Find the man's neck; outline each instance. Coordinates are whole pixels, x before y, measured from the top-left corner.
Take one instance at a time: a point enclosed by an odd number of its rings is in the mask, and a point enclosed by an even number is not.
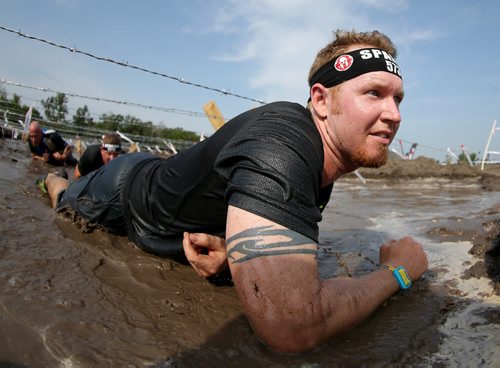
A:
[[[326,129],[326,122],[311,112],[312,118],[317,128],[322,140],[324,156],[322,182],[321,186],[323,187],[330,184],[345,174],[355,171],[356,167],[351,163],[345,162],[335,149],[331,138]]]

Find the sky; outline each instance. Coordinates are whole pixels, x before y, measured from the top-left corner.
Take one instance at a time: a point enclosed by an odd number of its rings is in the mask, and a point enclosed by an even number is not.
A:
[[[153,0],[143,1],[95,0],[18,0],[3,2],[0,14],[0,26],[27,35],[93,55],[92,57],[0,29],[0,78],[12,83],[0,83],[9,95],[16,93],[23,104],[32,105],[43,112],[40,101],[56,94],[41,89],[67,93],[69,114],[73,115],[77,108],[87,105],[94,120],[103,114],[130,115],[156,124],[211,135],[213,129],[207,117],[203,116],[203,105],[214,100],[226,120],[265,102],[286,100],[305,104],[308,97],[307,74],[317,52],[333,39],[333,31],[340,29],[363,31],[379,30],[389,36],[398,48],[398,62],[403,74],[405,98],[401,106],[402,122],[392,149],[407,152],[412,143],[418,143],[415,158],[422,155],[444,161],[448,148],[458,156],[463,144],[467,152],[482,156],[495,119],[500,127],[500,2],[493,0],[466,1],[462,0],[314,0]],[[491,139],[489,151],[500,151],[500,132]],[[129,103],[162,108],[158,109],[138,107]],[[106,102],[102,99],[128,102],[123,104]],[[116,62],[102,61],[95,57],[109,59]],[[92,97],[87,99],[70,95]]]

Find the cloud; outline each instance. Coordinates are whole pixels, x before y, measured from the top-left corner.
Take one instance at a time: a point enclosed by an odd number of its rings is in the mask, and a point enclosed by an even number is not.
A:
[[[217,50],[217,56],[212,57],[218,61],[248,63],[250,67],[247,73],[249,86],[254,89],[265,91],[265,101],[278,99],[303,99],[307,94],[307,75],[316,53],[328,42],[332,39],[332,31],[338,28],[353,28],[352,24],[365,25],[364,20],[352,11],[348,0],[339,0],[334,3],[326,0],[318,0],[313,3],[305,0],[254,0],[249,2],[230,1],[219,7],[212,23],[205,31],[225,34],[229,37],[223,51]]]
[[[435,40],[440,38],[445,37],[445,33],[441,31],[433,29],[418,29],[412,31],[408,33],[403,33],[402,37],[408,42],[411,43],[418,41]]]

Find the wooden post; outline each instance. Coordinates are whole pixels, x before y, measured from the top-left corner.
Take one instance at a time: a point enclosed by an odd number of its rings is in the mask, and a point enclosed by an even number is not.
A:
[[[206,114],[214,129],[214,130],[218,130],[225,122],[220,111],[214,101],[210,101],[203,106],[204,111]]]

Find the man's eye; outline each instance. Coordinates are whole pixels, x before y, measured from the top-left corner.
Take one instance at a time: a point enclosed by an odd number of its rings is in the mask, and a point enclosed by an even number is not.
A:
[[[374,90],[371,90],[367,93],[376,97],[380,96],[380,93],[378,91]]]

